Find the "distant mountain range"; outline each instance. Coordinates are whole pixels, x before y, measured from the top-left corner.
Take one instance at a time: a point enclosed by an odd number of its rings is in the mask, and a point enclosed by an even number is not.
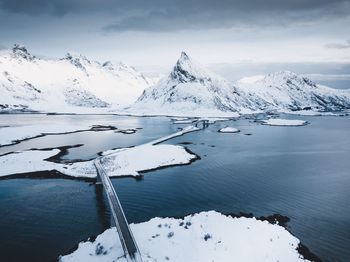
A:
[[[152,115],[220,116],[258,112],[307,110],[322,111],[338,111],[350,108],[350,90],[339,90],[319,85],[307,78],[299,76],[289,71],[283,71],[257,77],[247,77],[233,83],[209,71],[200,65],[183,52],[169,75],[161,80],[156,84],[131,67],[123,63],[114,64],[108,61],[102,64],[91,60],[82,55],[68,53],[63,59],[41,59],[30,54],[24,46],[16,45],[12,49],[0,51],[0,112],[27,111],[92,113],[90,112],[126,112],[135,114]]]
[[[41,59],[34,56],[27,51],[26,47],[20,45],[16,45],[11,49],[1,51],[0,56],[0,111],[36,110],[50,112],[73,112],[98,111],[98,109],[109,109],[118,108],[131,104],[140,96],[144,89],[153,84],[153,82],[145,77],[134,69],[123,63],[114,64],[108,61],[102,64],[98,62],[90,60],[83,55],[67,53],[65,57],[57,60],[51,59]]]
[[[228,81],[204,68],[183,52],[168,77],[164,78],[155,85],[146,89],[130,110],[136,112],[143,114],[189,115],[212,115],[216,116],[225,115],[230,115],[235,112],[240,113],[264,112],[269,111],[289,111],[304,110],[327,111],[337,111],[350,108],[350,90],[339,90],[319,85],[307,78],[298,76],[294,73],[287,71],[283,71],[270,74],[263,77],[250,77],[242,79],[234,83]]]

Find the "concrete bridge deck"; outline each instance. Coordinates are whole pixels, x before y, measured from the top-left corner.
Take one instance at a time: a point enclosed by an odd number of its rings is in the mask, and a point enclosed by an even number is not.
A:
[[[99,179],[104,187],[108,200],[110,207],[113,220],[117,229],[118,233],[124,252],[127,261],[132,262],[142,262],[142,258],[134,238],[130,229],[121,205],[120,202],[109,177],[104,169],[100,158],[97,158],[94,162],[98,175]]]

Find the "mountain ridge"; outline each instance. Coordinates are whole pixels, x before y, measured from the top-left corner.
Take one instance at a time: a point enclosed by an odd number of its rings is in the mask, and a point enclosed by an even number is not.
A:
[[[215,116],[226,115],[233,115],[263,112],[288,112],[302,110],[327,111],[339,111],[350,108],[350,90],[338,90],[317,84],[308,78],[300,76],[290,71],[280,71],[261,76],[248,77],[234,82],[229,81],[205,68],[183,51],[169,74],[156,84],[133,68],[122,62],[116,63],[109,61],[102,63],[88,59],[86,56],[70,52],[60,59],[43,59],[30,54],[25,46],[16,44],[12,49],[0,51],[0,88],[2,95],[0,99],[0,112],[23,111],[62,112],[76,112],[80,113],[99,112],[122,112],[147,115],[211,115]]]
[[[124,63],[120,63],[116,66],[109,61],[109,67],[105,66],[99,62],[91,60],[80,54],[69,52],[63,58],[57,59],[47,59],[39,58],[31,54],[24,45],[15,44],[12,49],[2,50],[0,53],[0,88],[2,95],[0,98],[0,111],[14,111],[77,112],[92,111],[89,109],[113,110],[111,109],[120,108],[133,103],[145,88],[150,86],[152,82],[133,68]]]

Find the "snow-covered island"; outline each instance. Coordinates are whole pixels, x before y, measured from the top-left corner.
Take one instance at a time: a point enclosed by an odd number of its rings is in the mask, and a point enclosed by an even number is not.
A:
[[[271,118],[267,120],[262,120],[262,124],[266,125],[275,126],[303,126],[307,124],[308,124],[308,122],[303,120],[285,119],[273,118]]]
[[[232,127],[225,127],[218,130],[219,133],[236,133],[240,132],[240,130],[236,128]]]
[[[191,261],[206,262],[218,261],[222,262],[235,261],[308,261],[298,252],[300,241],[280,225],[273,225],[268,222],[246,217],[235,218],[212,211],[187,216],[183,219],[167,218],[154,218],[149,221],[138,224],[131,224],[130,226],[141,253],[144,262],[161,261],[187,262]],[[93,241],[81,242],[78,247],[73,253],[60,257],[60,262],[82,261],[87,262],[105,262],[120,261],[125,261],[121,244],[118,239],[116,228],[109,228]]]

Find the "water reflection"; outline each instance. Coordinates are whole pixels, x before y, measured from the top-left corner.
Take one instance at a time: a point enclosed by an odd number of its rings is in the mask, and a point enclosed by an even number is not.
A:
[[[103,188],[102,184],[95,184],[94,187],[95,188],[96,206],[99,222],[102,226],[103,229],[106,229],[110,227],[111,225],[110,216],[110,212],[108,207],[107,206]]]

